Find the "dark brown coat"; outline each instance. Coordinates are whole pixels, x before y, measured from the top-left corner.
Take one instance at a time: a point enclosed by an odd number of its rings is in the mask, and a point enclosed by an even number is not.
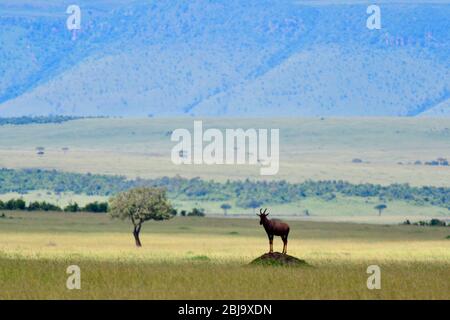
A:
[[[260,215],[256,214],[260,217],[260,225],[263,225],[269,239],[270,249],[269,253],[273,253],[273,236],[280,236],[283,241],[283,254],[287,254],[287,247],[288,237],[290,229],[289,225],[285,223],[278,220],[271,220],[266,217],[270,214],[268,213],[266,214],[267,209],[265,209],[263,213],[261,208],[260,211]]]

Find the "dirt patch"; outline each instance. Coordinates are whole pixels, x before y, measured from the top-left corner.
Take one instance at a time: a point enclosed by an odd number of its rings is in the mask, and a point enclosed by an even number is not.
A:
[[[251,262],[250,264],[253,265],[276,266],[290,266],[294,267],[307,266],[311,266],[304,260],[302,260],[295,257],[277,252],[272,253],[268,253],[264,254]]]

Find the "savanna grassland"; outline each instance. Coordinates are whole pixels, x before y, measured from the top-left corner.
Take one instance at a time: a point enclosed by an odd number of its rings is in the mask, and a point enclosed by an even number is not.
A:
[[[176,209],[204,208],[208,218],[177,217],[165,222],[145,222],[141,236],[143,247],[138,249],[134,246],[130,223],[112,220],[103,214],[3,211],[0,220],[0,299],[7,299],[103,299],[337,299],[450,299],[450,227],[422,227],[397,225],[404,220],[448,219],[449,208],[398,200],[386,201],[387,207],[380,217],[374,208],[381,200],[375,197],[338,196],[332,199],[310,197],[284,204],[267,204],[272,215],[289,219],[291,230],[288,253],[307,261],[311,267],[294,268],[249,266],[249,262],[268,251],[268,241],[252,210],[239,207],[233,198],[227,201],[232,207],[225,218],[221,205],[224,201],[197,201],[180,197],[170,199]],[[280,172],[275,177],[261,177],[257,166],[174,166],[169,158],[174,143],[169,140],[172,130],[179,128],[192,129],[194,119],[149,119],[85,119],[53,124],[0,125],[0,167],[13,169],[36,168],[72,172],[123,175],[130,179],[168,176],[197,177],[223,182],[228,179],[269,179],[299,182],[306,180],[342,180],[357,184],[365,183],[382,184],[408,183],[415,186],[450,186],[450,167],[423,165],[428,161],[450,157],[450,119],[379,118],[299,119],[203,119],[204,128],[280,128]],[[0,199],[22,198],[27,201],[47,201],[63,206],[73,201],[81,205],[95,200],[106,201],[108,197],[40,189],[0,195]],[[81,266],[82,290],[73,292],[66,289],[66,268],[73,264]],[[380,265],[382,276],[382,290],[367,290],[367,266]],[[282,251],[281,239],[275,239],[275,250]],[[38,147],[45,152],[37,154]],[[304,216],[307,209],[311,216]]]
[[[144,224],[141,239],[144,247],[138,249],[134,247],[130,225],[126,222],[112,220],[105,215],[86,214],[5,212],[6,217],[0,220],[0,299],[55,299],[100,299],[200,299],[337,299],[450,299],[450,228],[320,222],[290,221],[291,228],[289,254],[305,259],[311,266],[297,268],[250,266],[249,262],[268,250],[266,235],[256,219],[231,219],[178,217],[165,222],[148,222]],[[70,291],[66,289],[66,267],[74,264],[81,267],[82,290]],[[368,265],[380,265],[382,277],[382,290],[368,290],[366,286]],[[281,239],[275,239],[275,250],[281,250]]]
[[[229,119],[203,118],[203,128],[245,128],[280,128],[280,169],[278,175],[263,178],[295,182],[307,180],[343,180],[355,183],[408,183],[416,185],[450,186],[450,167],[419,165],[414,165],[415,161],[427,162],[441,157],[450,159],[450,119],[420,118],[322,118],[264,119]],[[172,130],[183,127],[192,130],[194,118],[144,119],[110,119],[84,119],[55,124],[33,124],[21,126],[11,125],[0,126],[0,167],[16,169],[32,167],[84,173],[89,172],[147,178],[177,175],[222,181],[229,179],[263,179],[259,174],[259,167],[245,165],[241,166],[201,165],[177,166],[171,163],[171,149],[176,143],[169,140]],[[36,155],[36,147],[45,147],[45,155]],[[353,163],[352,159],[360,159],[363,163]]]

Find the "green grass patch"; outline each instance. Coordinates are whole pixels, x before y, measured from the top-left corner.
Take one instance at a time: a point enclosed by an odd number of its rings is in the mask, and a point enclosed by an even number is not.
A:
[[[196,261],[202,261],[204,262],[212,260],[207,256],[205,255],[195,255],[197,256],[190,257],[189,260]]]
[[[52,213],[37,213],[9,212],[15,219],[0,219],[0,299],[450,299],[450,244],[445,238],[449,236],[447,228],[422,228],[419,234],[415,226],[392,225],[388,228],[378,225],[300,221],[289,221],[290,229],[288,254],[308,262],[313,268],[274,268],[270,265],[249,265],[251,261],[270,249],[266,234],[257,219],[177,218],[161,222],[146,221],[141,232],[142,248],[135,248],[130,222],[110,220],[106,215]],[[82,290],[66,290],[67,266],[75,264],[81,267]],[[367,290],[367,267],[374,264],[380,266],[382,271],[382,290]],[[274,240],[274,250],[282,250],[282,242],[277,236]],[[238,238],[228,235],[238,231]],[[186,231],[180,232],[180,227],[189,227]]]

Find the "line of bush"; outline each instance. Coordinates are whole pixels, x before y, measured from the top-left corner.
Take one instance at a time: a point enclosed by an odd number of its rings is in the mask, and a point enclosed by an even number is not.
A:
[[[256,208],[265,203],[280,204],[285,204],[311,197],[320,198],[327,201],[332,201],[338,196],[367,198],[372,197],[378,198],[380,202],[399,200],[421,205],[429,205],[442,207],[450,209],[450,188],[429,186],[417,187],[406,184],[393,184],[385,186],[376,184],[353,184],[342,180],[320,181],[313,181],[309,180],[301,183],[291,183],[284,180],[276,181],[252,181],[248,179],[236,181],[228,181],[224,183],[204,180],[198,178],[188,179],[177,176],[172,178],[166,177],[155,179],[136,179],[132,180],[122,176],[71,173],[36,169],[15,170],[5,169],[0,169],[0,193],[16,192],[22,194],[36,190],[49,190],[57,193],[70,192],[78,194],[109,196],[137,187],[161,187],[166,189],[170,198],[177,198],[182,200],[223,201],[235,200],[238,207],[245,208]]]
[[[31,202],[27,205],[23,199],[11,199],[5,202],[0,200],[0,210],[32,211],[54,211],[77,212],[107,213],[108,209],[108,202],[95,202],[89,203],[82,207],[79,206],[76,202],[69,204],[63,208],[57,205],[52,204],[45,201],[40,202],[36,201]]]
[[[185,210],[180,210],[180,212],[179,212],[175,209],[173,209],[171,214],[174,216],[178,215],[178,214],[183,217],[187,216],[194,217],[203,217],[205,216],[204,209],[193,208],[190,212],[189,212]]]
[[[443,220],[442,220],[434,218],[429,221],[425,221],[423,220],[412,223],[408,220],[405,221],[401,224],[406,225],[422,226],[441,227],[450,226],[450,224]]]
[[[84,206],[80,206],[75,202],[70,203],[66,206],[62,208],[60,206],[49,203],[45,201],[40,202],[36,201],[30,202],[27,206],[27,204],[24,200],[19,198],[20,199],[11,199],[5,202],[0,199],[0,210],[21,211],[43,211],[68,212],[75,213],[80,212],[103,213],[108,212],[109,208],[109,204],[106,202],[100,202],[96,201],[94,202],[88,203]],[[181,210],[179,212],[175,209],[171,211],[172,216],[176,216],[205,217],[204,209],[194,208],[191,211]]]
[[[0,118],[0,126],[5,125],[18,125],[37,124],[41,124],[56,123],[56,124],[79,119],[92,118],[90,117],[69,116],[57,115],[52,115],[48,116],[28,116],[14,117]]]

